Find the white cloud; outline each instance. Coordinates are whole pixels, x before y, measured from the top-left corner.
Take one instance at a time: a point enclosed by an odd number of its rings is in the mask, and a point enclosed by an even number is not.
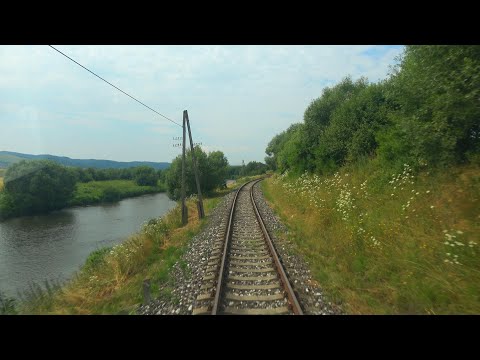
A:
[[[232,164],[240,163],[242,159],[263,160],[265,148],[269,139],[292,123],[301,121],[306,107],[312,99],[320,96],[323,87],[350,74],[355,78],[366,75],[372,82],[385,77],[395,56],[401,52],[400,48],[365,46],[121,46],[74,46],[58,45],[57,48],[169,118],[181,123],[183,110],[188,109],[195,141],[204,143],[205,147],[224,151]],[[0,103],[0,126],[12,115],[25,121],[32,118],[32,113],[11,111],[26,106],[34,108],[42,122],[35,125],[35,131],[51,131],[49,123],[60,127],[82,126],[95,129],[116,124],[125,132],[123,139],[134,132],[143,131],[150,136],[156,136],[156,154],[161,148],[166,156],[172,156],[171,135],[178,135],[182,130],[101,81],[47,46],[0,46],[0,94],[4,100]],[[130,158],[132,146],[144,150],[135,152],[138,160],[152,160],[151,155],[141,143],[117,146],[115,138],[104,139],[117,152],[108,154],[119,160]],[[94,157],[105,151],[85,139],[85,147],[77,152]],[[20,142],[28,142],[28,135],[18,133]],[[65,153],[75,154],[75,149],[65,149]],[[41,144],[48,150],[50,144]],[[13,127],[8,133],[15,134]]]

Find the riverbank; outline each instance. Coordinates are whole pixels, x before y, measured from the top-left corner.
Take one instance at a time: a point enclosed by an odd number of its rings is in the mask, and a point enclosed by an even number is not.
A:
[[[74,206],[82,206],[116,202],[123,199],[149,194],[161,193],[166,192],[166,188],[165,184],[158,182],[157,186],[142,186],[138,185],[132,180],[108,180],[104,181],[92,181],[84,183],[79,182],[75,184],[75,189],[67,205],[61,209],[67,209]],[[0,178],[0,220],[28,215],[21,213],[9,213],[8,210],[13,207],[8,204],[8,199],[3,191],[3,178]],[[31,214],[35,216],[40,214]],[[3,214],[1,209],[4,209]]]
[[[105,314],[132,313],[143,300],[142,286],[144,279],[152,279],[152,296],[159,296],[159,288],[157,284],[167,280],[169,269],[178,259],[181,255],[185,245],[192,236],[198,232],[205,223],[207,219],[199,220],[196,211],[196,203],[191,199],[187,203],[189,211],[189,222],[185,227],[181,227],[181,217],[180,206],[176,207],[161,218],[145,223],[141,231],[132,235],[119,245],[109,248],[102,248],[91,253],[79,271],[62,288],[53,286],[41,288],[37,286],[23,296],[20,303],[16,305],[15,312],[19,314]],[[205,199],[204,205],[207,216],[221,197],[211,199]]]
[[[341,305],[346,313],[355,314],[474,314],[480,311],[478,296],[480,289],[479,235],[480,168],[474,165],[450,168],[448,173],[428,171],[415,175],[407,165],[403,172],[393,176],[372,162],[344,168],[333,176],[308,176],[294,177],[276,175],[262,183],[262,187],[269,203],[289,229],[288,236],[310,263],[313,277],[331,297],[331,301]]]
[[[10,219],[0,222],[0,291],[9,296],[16,297],[30,289],[30,283],[36,283],[44,286],[45,280],[52,282],[66,282],[84,264],[90,253],[101,248],[114,246],[122,243],[132,234],[141,230],[144,222],[164,215],[178,204],[170,199],[165,193],[145,195],[121,200],[117,202],[87,206],[78,206],[40,215],[19,217]]]
[[[107,181],[93,181],[85,183],[77,183],[72,198],[69,202],[69,206],[79,206],[97,204],[104,202],[114,202],[126,198],[155,193],[166,192],[166,188],[164,184],[159,184],[156,186],[142,186],[138,185],[132,180],[109,180]]]

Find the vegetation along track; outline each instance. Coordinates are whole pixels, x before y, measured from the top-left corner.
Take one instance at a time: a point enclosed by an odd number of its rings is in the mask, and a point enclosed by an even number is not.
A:
[[[193,314],[211,314],[262,315],[285,314],[303,314],[301,308],[289,282],[255,203],[253,189],[254,185],[262,179],[249,182],[238,189],[232,204],[224,238],[215,242],[207,267],[200,293],[197,297]]]

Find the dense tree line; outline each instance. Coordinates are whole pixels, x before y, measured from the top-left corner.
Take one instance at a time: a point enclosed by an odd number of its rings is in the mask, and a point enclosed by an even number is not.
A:
[[[252,161],[245,166],[239,165],[229,165],[227,170],[227,174],[228,178],[232,179],[236,179],[245,176],[252,176],[264,174],[268,169],[267,165],[260,162]]]
[[[289,170],[295,173],[310,172],[329,173],[346,164],[356,162],[363,158],[376,157],[382,166],[397,167],[407,163],[417,169],[425,165],[442,166],[465,162],[478,157],[480,146],[480,45],[465,46],[407,46],[388,78],[377,83],[370,83],[364,78],[354,81],[348,76],[334,86],[325,88],[321,96],[313,101],[305,110],[303,122],[291,125],[288,129],[274,137],[267,146],[265,162],[271,169],[283,172]]]
[[[140,166],[131,168],[117,169],[110,168],[108,169],[86,168],[86,169],[75,167],[71,168],[78,182],[100,181],[111,180],[135,180],[138,185],[147,185],[154,186],[158,180],[164,180],[164,170],[156,170],[148,166]]]

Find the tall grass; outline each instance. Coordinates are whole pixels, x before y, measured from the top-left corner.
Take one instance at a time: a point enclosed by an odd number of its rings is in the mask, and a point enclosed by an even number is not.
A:
[[[2,191],[4,186],[4,182],[3,177],[0,177],[0,191]]]
[[[12,315],[17,313],[16,308],[16,299],[7,296],[3,293],[0,290],[0,315]]]
[[[347,312],[362,314],[457,314],[480,313],[480,250],[479,246],[480,222],[480,167],[476,165],[453,168],[446,172],[431,173],[427,170],[415,175],[407,163],[399,173],[388,173],[373,161],[367,162],[344,168],[332,176],[303,175],[299,177],[275,175],[262,184],[267,198],[290,228],[290,237],[311,263],[314,277],[334,300],[343,303]]]

